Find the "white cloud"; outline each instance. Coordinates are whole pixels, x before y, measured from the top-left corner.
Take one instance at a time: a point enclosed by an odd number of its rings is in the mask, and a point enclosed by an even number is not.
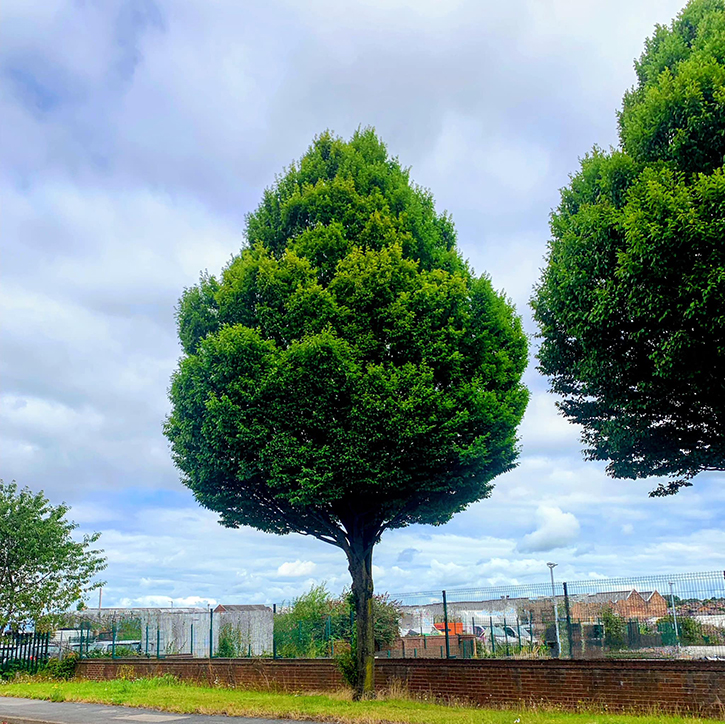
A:
[[[149,3],[129,14],[125,3],[28,2],[9,0],[0,29],[0,108],[5,122],[0,140],[0,195],[3,199],[3,246],[0,474],[67,502],[85,531],[101,530],[109,561],[103,602],[182,601],[281,602],[324,580],[335,593],[350,583],[343,552],[306,538],[223,529],[178,482],[161,429],[169,379],[179,353],[172,310],[181,292],[205,268],[215,274],[240,245],[244,214],[258,204],[265,186],[327,126],[346,136],[360,124],[373,123],[416,181],[432,189],[439,208],[452,212],[464,257],[515,300],[528,333],[535,329],[526,304],[546,250],[548,215],[578,158],[595,142],[605,146],[616,140],[615,109],[634,78],[632,62],[656,22],[669,22],[684,0],[618,0],[596,4],[573,0],[439,3],[432,0],[343,4],[330,0],[249,5],[228,0]],[[725,544],[716,530],[725,513],[725,476],[703,476],[673,501],[647,499],[652,482],[611,480],[601,464],[583,462],[577,430],[558,414],[533,361],[525,376],[533,397],[520,431],[523,451],[519,468],[497,480],[493,494],[440,528],[415,527],[386,533],[375,554],[376,587],[392,591],[548,580],[545,552],[558,545],[556,556],[561,580],[725,565]]]
[[[311,561],[301,561],[299,559],[293,562],[285,562],[278,567],[277,572],[278,575],[284,577],[298,577],[307,576],[313,573],[316,568],[316,564]]]
[[[540,505],[536,511],[537,529],[533,532],[525,535],[518,547],[521,552],[543,552],[567,546],[574,542],[580,533],[580,523],[572,513],[566,513],[557,507]]]

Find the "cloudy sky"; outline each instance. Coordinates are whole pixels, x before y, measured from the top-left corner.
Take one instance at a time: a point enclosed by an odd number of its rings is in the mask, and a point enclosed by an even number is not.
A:
[[[453,214],[463,254],[513,299],[531,334],[535,333],[527,302],[545,255],[549,213],[581,156],[594,144],[616,144],[616,108],[634,78],[632,62],[656,23],[668,23],[684,0],[482,0],[272,1],[200,0],[5,0],[0,42],[0,193],[2,197],[2,313],[0,475],[69,503],[83,530],[100,530],[109,561],[103,604],[281,601],[323,580],[336,592],[349,580],[341,551],[308,538],[223,530],[179,482],[160,428],[168,410],[167,385],[180,353],[172,311],[179,294],[206,269],[215,274],[241,246],[243,219],[284,166],[304,152],[314,135],[328,127],[346,138],[360,125],[374,125],[417,182],[433,190],[439,208]],[[600,465],[582,461],[577,430],[560,418],[533,361],[525,377],[533,396],[521,430],[522,452],[519,468],[498,480],[495,493],[440,528],[416,527],[386,534],[376,553],[376,587],[393,592],[547,580],[546,560],[558,561],[557,575],[565,579],[725,568],[725,475],[708,475],[673,499],[648,499],[653,483],[608,480]]]

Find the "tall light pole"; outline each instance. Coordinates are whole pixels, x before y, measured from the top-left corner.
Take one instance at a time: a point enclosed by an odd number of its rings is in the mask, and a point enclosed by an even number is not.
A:
[[[550,570],[554,615],[556,638],[556,658],[560,656],[561,647],[560,642],[560,637],[557,602],[555,587],[553,570],[558,564],[550,562],[546,564]]]

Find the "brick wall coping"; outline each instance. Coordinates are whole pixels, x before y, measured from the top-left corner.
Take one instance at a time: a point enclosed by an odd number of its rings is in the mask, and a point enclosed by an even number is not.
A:
[[[375,667],[400,666],[412,666],[422,668],[456,667],[471,668],[571,668],[580,670],[605,669],[611,670],[622,669],[634,669],[647,670],[660,669],[690,671],[721,671],[725,674],[725,660],[679,659],[584,659],[580,660],[556,659],[432,659],[412,657],[408,658],[376,658]],[[198,666],[218,663],[228,665],[274,665],[317,667],[322,666],[338,666],[333,659],[251,658],[180,658],[162,659],[137,657],[119,658],[113,659],[83,659],[81,666],[94,662],[139,665],[167,665]]]

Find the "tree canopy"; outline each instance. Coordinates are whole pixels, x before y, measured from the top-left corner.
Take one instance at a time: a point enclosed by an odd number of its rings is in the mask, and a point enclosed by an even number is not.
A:
[[[280,176],[246,220],[246,244],[217,278],[208,274],[184,293],[178,308],[178,330],[184,353],[171,384],[172,411],[164,428],[183,479],[201,504],[218,512],[225,526],[249,525],[268,532],[309,534],[346,551],[358,604],[358,625],[370,628],[357,636],[359,655],[367,661],[366,692],[372,687],[372,548],[385,530],[417,523],[441,524],[471,503],[489,495],[494,477],[514,467],[517,454],[516,430],[527,403],[527,391],[520,381],[527,359],[527,341],[514,310],[485,275],[476,278],[457,252],[455,228],[448,214],[437,214],[431,193],[412,184],[409,175],[370,128],[356,132],[348,143],[326,132],[315,139],[307,153]]]
[[[721,0],[692,0],[669,27],[658,26],[635,65],[638,83],[625,94],[619,118],[620,147],[606,152],[596,148],[581,160],[581,168],[561,194],[561,203],[553,214],[547,262],[531,303],[541,332],[540,369],[549,376],[552,391],[561,395],[560,409],[567,418],[581,425],[586,458],[608,462],[607,472],[616,478],[671,477],[651,494],[674,494],[701,471],[725,469],[725,129],[725,2]]]
[[[103,551],[90,547],[100,538],[98,533],[84,536],[81,541],[74,540],[72,534],[78,525],[65,519],[69,509],[65,504],[53,506],[42,492],[33,494],[27,487],[19,490],[14,482],[9,484],[0,481],[0,633],[9,627],[20,629],[28,625],[43,626],[53,622],[53,617],[60,614],[90,591],[103,584],[92,579],[106,567]]]

